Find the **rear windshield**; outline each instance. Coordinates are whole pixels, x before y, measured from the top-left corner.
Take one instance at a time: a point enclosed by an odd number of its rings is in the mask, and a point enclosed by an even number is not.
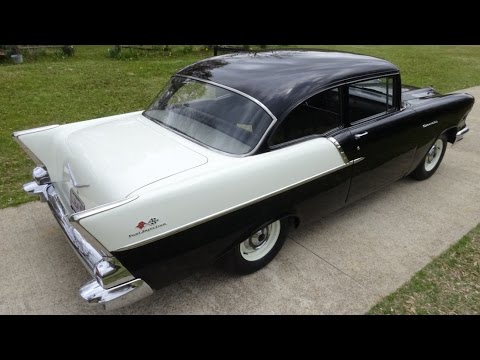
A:
[[[173,77],[165,88],[148,109],[144,111],[143,115],[152,120],[179,132],[188,137],[209,147],[225,152],[238,155],[246,154],[253,150],[260,140],[272,121],[272,119],[265,110],[253,101],[232,91],[213,85],[192,79],[180,77]]]

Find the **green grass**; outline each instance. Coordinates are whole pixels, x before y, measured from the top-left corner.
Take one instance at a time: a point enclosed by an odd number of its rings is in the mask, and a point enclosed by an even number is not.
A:
[[[396,291],[385,298],[370,310],[368,314],[480,314],[480,224],[454,245],[420,271],[415,274],[413,278]]]
[[[36,61],[27,62],[21,65],[0,65],[0,171],[1,175],[0,190],[0,208],[18,204],[34,199],[22,193],[21,184],[30,180],[33,163],[10,137],[12,131],[57,123],[66,123],[144,109],[162,88],[170,76],[184,66],[210,54],[205,52],[198,52],[186,54],[182,52],[166,57],[162,55],[155,56],[145,56],[132,60],[115,60],[107,57],[107,46],[78,46],[74,57],[62,59],[54,56],[43,57]]]
[[[335,50],[348,51],[375,56],[390,61],[399,67],[401,71],[403,83],[423,87],[428,86],[432,86],[440,92],[449,92],[477,85],[480,85],[480,46],[397,46],[321,46],[324,48]]]
[[[20,65],[0,64],[0,208],[23,203],[32,199],[21,191],[21,184],[29,180],[33,164],[9,135],[14,131],[56,123],[66,123],[143,109],[163,87],[170,75],[184,66],[212,54],[194,47],[192,51],[185,47],[174,47],[171,56],[164,56],[160,51],[143,55],[137,51],[124,51],[120,60],[107,57],[108,46],[76,46],[75,56],[65,59],[57,55],[41,56],[35,61],[26,58],[26,62]],[[474,46],[316,46],[324,48],[362,53],[377,56],[390,60],[401,69],[404,82],[420,86],[432,85],[443,93],[480,84],[480,47]]]

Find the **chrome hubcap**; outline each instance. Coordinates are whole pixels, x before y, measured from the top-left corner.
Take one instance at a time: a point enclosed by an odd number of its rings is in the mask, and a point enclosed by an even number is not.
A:
[[[427,163],[429,163],[429,164],[433,161],[437,154],[438,147],[435,145],[434,144],[428,153],[427,156]]]
[[[429,150],[425,159],[425,171],[429,171],[433,170],[438,163],[443,149],[443,141],[440,139],[438,139]]]
[[[264,244],[268,238],[269,234],[269,230],[270,226],[269,226],[260,230],[247,240],[249,244],[252,249],[256,249]]]
[[[255,233],[250,237],[240,244],[240,251],[241,255],[245,260],[250,261],[254,261],[258,260],[262,258],[269,253],[274,246],[278,239],[280,233],[280,229],[281,225],[279,220],[276,221],[261,229]]]

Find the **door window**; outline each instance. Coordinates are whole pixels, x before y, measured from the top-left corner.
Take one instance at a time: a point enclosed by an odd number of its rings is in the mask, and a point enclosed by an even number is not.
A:
[[[291,111],[274,133],[271,139],[270,145],[276,145],[285,143],[313,135],[320,135],[331,132],[333,130],[341,127],[340,104],[339,88],[335,88],[320,93],[308,99]]]
[[[349,85],[348,98],[348,103],[349,107],[348,114],[350,123],[354,123],[360,121],[385,114],[393,110],[393,77],[382,77],[356,83]]]

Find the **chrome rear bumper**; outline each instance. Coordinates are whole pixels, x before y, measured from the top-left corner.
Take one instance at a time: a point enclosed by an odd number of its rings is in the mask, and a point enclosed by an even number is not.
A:
[[[47,202],[55,218],[64,232],[72,247],[94,279],[83,285],[80,289],[80,294],[89,304],[101,304],[107,311],[131,304],[153,293],[149,285],[141,279],[136,278],[93,237],[78,224],[69,220],[70,214],[66,212],[54,187],[49,181],[48,175],[35,168],[34,175],[36,181],[25,184],[23,188],[28,194],[40,196],[41,201]],[[40,181],[35,175],[40,173],[44,176]]]

